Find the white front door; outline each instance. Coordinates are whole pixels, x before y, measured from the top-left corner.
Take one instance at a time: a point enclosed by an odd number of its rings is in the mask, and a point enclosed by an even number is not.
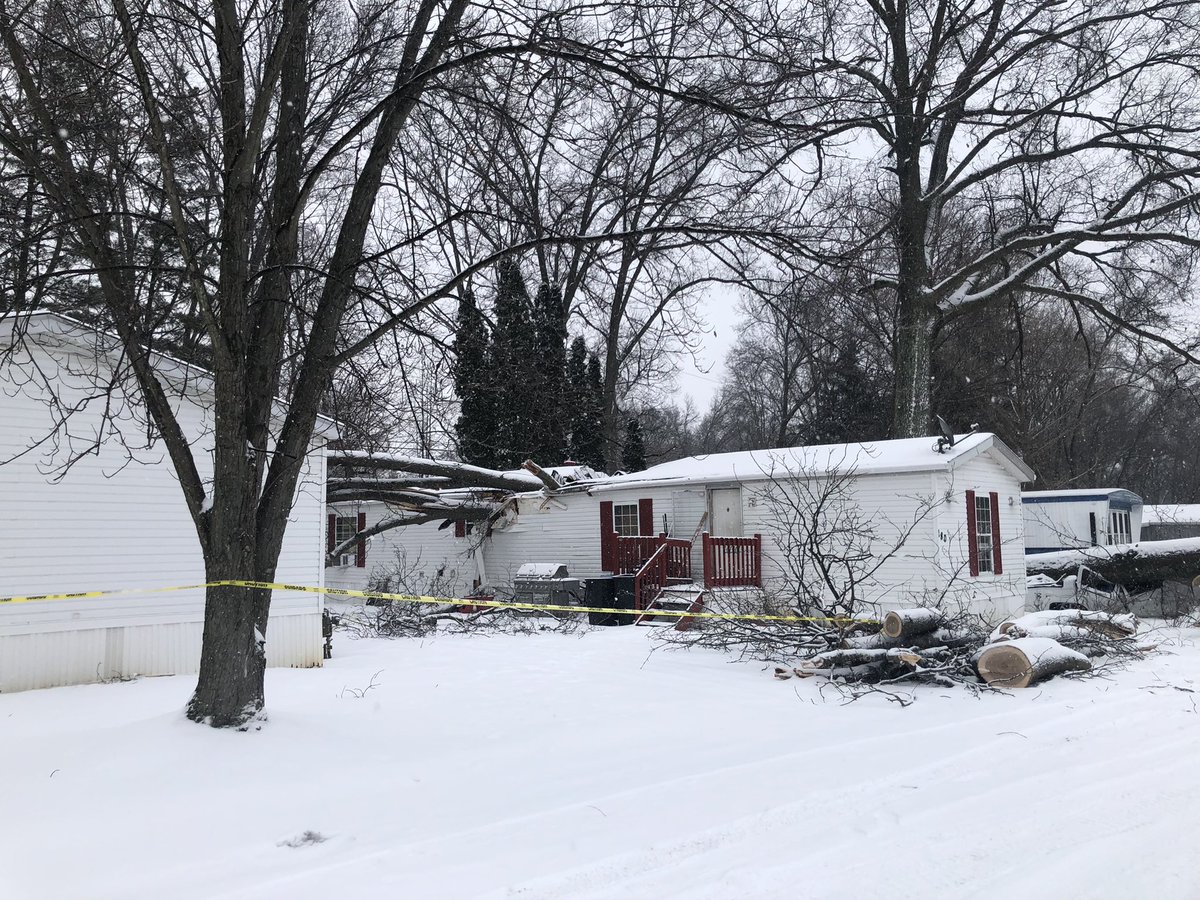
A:
[[[739,488],[715,489],[710,492],[712,513],[711,532],[715,537],[739,537],[743,535],[742,494],[740,487]]]

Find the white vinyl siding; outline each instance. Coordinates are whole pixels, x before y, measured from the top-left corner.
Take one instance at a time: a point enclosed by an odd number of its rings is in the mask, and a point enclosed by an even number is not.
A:
[[[161,444],[146,446],[145,428],[133,406],[118,394],[111,402],[119,431],[64,471],[61,463],[93,444],[100,429],[102,398],[88,400],[87,379],[78,375],[106,364],[104,359],[59,337],[21,351],[0,365],[0,575],[0,595],[115,590],[146,591],[112,597],[0,605],[0,690],[18,690],[122,675],[191,672],[197,667],[204,590],[153,593],[154,588],[204,583],[205,574],[198,538],[177,480]],[[306,457],[277,568],[277,581],[322,587],[324,582],[324,453],[315,443]],[[267,635],[268,661],[277,665],[321,665],[320,594],[275,593]],[[188,400],[177,400],[177,417],[183,431],[194,443],[193,457],[201,479],[211,479],[211,419],[199,381]],[[32,362],[51,380],[65,400],[81,406],[54,440],[44,440],[53,431],[54,417],[41,384],[24,376]],[[293,615],[305,621],[282,622]]]

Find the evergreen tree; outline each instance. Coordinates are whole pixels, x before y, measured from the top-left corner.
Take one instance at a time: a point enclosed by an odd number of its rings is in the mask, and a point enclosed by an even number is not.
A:
[[[465,462],[490,468],[496,465],[494,434],[496,419],[493,403],[495,399],[488,367],[490,352],[487,324],[472,292],[468,290],[459,302],[455,346],[456,356],[452,371],[456,391],[461,403],[461,411],[455,427],[461,457]]]
[[[536,349],[532,359],[534,373],[533,408],[534,422],[529,436],[531,440],[529,456],[544,465],[559,464],[568,457],[569,406],[568,401],[569,387],[567,383],[567,336],[566,311],[560,291],[552,285],[545,283],[539,287],[533,306]]]
[[[572,433],[572,456],[580,463],[602,471],[605,465],[603,426],[603,402],[601,366],[597,355],[593,353],[588,356],[582,380],[574,392],[577,416]],[[575,363],[573,346],[572,363]]]
[[[497,265],[497,290],[494,307],[495,325],[490,356],[489,375],[493,390],[495,464],[496,468],[517,468],[529,457],[536,438],[537,406],[535,365],[538,349],[532,314],[532,304],[518,260],[506,258]]]
[[[566,385],[568,454],[575,462],[581,462],[581,445],[587,425],[584,401],[586,394],[587,360],[588,356],[585,339],[577,335],[572,342],[567,362]]]
[[[628,420],[626,428],[622,450],[622,468],[627,472],[636,472],[646,469],[645,446],[640,423],[636,416]]]
[[[882,438],[886,435],[888,399],[863,366],[857,342],[851,340],[839,348],[837,354],[825,372],[824,381],[815,394],[812,420],[807,442],[815,444],[857,442]]]

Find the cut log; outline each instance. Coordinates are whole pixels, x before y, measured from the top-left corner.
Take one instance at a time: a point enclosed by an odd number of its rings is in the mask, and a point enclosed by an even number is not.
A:
[[[933,647],[963,647],[978,643],[980,639],[973,635],[956,633],[943,629],[928,633],[916,635],[909,638],[890,639],[885,637],[880,633],[863,636],[846,638],[842,642],[842,649],[885,649],[899,647],[920,650]]]
[[[1024,688],[1058,674],[1074,671],[1087,671],[1092,667],[1088,658],[1048,638],[1037,638],[1029,637],[988,645],[978,653],[973,661],[978,675],[988,684],[1000,687]]]
[[[1096,639],[1096,634],[1089,629],[1067,624],[1052,624],[1027,627],[1015,625],[999,638],[1000,641],[1031,637],[1052,639],[1061,643],[1091,640]]]
[[[916,608],[889,612],[885,615],[881,633],[888,639],[905,639],[935,631],[945,623],[945,615],[939,610],[927,608]]]
[[[818,669],[837,668],[850,668],[855,666],[876,664],[886,661],[889,651],[885,649],[864,649],[862,650],[834,650],[818,654],[804,661],[805,666]]]
[[[993,634],[992,639],[1015,632],[1028,632],[1048,626],[1073,627],[1087,630],[1098,636],[1119,639],[1135,635],[1139,626],[1138,619],[1134,615],[1070,609],[1072,610],[1050,610],[1031,613],[1001,623]]]

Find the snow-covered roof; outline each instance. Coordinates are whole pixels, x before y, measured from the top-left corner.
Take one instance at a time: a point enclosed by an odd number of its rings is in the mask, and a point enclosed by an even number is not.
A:
[[[1072,489],[1034,491],[1022,491],[1022,503],[1034,503],[1064,501],[1106,500],[1114,497],[1142,504],[1142,498],[1133,492],[1119,488],[1078,488]]]
[[[1156,505],[1144,505],[1142,512],[1142,525],[1163,524],[1200,524],[1200,504],[1160,504]]]
[[[640,472],[618,475],[588,487],[597,490],[615,489],[652,482],[660,484],[757,481],[780,476],[818,477],[831,474],[873,475],[895,473],[947,470],[981,453],[990,452],[1020,481],[1033,481],[1035,476],[1032,470],[994,434],[973,433],[958,437],[954,446],[939,454],[936,439],[932,437],[830,445],[818,445],[694,456],[657,465]]]

